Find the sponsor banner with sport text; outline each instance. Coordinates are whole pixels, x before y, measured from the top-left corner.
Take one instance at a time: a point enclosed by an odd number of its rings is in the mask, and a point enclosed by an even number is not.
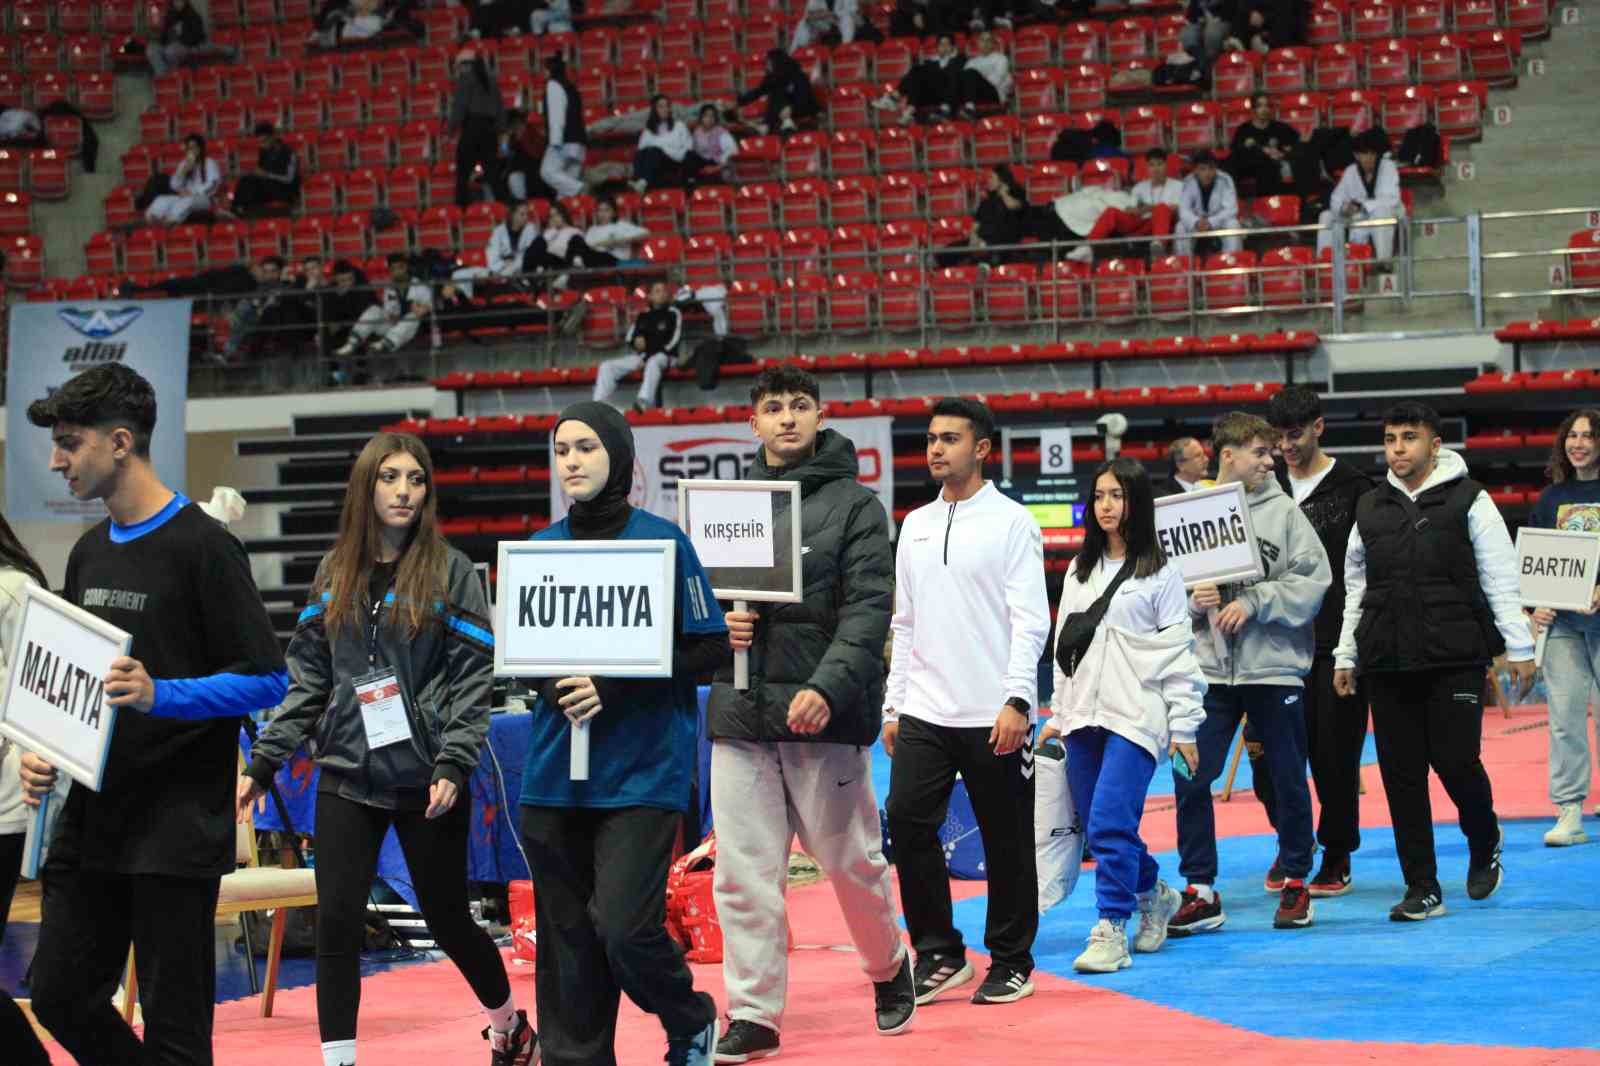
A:
[[[6,513],[11,521],[70,522],[99,519],[106,513],[102,502],[73,500],[60,474],[49,472],[51,441],[49,432],[32,426],[26,418],[29,404],[48,395],[78,373],[103,364],[120,363],[134,369],[151,383],[157,396],[158,420],[151,447],[153,463],[165,484],[182,487],[186,482],[186,441],[185,420],[191,300],[19,303],[10,308],[6,409]]]
[[[677,524],[678,486],[679,479],[700,478],[735,480],[745,478],[760,448],[747,422],[705,425],[645,427],[634,428],[636,456],[631,503]],[[848,437],[856,447],[859,464],[859,482],[876,492],[888,516],[893,514],[892,419],[888,417],[829,420],[826,425]],[[552,463],[551,478],[552,522],[566,516],[569,501],[559,482],[559,474]]]

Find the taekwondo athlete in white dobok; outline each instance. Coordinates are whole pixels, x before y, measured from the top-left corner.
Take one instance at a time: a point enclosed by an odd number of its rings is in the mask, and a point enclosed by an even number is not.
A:
[[[1350,223],[1383,218],[1405,219],[1398,166],[1387,152],[1387,138],[1381,130],[1368,130],[1357,140],[1354,150],[1356,163],[1346,167],[1330,198],[1330,208],[1320,213],[1319,223],[1325,227],[1341,216]],[[1394,255],[1397,226],[1390,225],[1347,229],[1347,239],[1351,244],[1371,244],[1375,258],[1381,262],[1390,260]],[[1317,233],[1318,254],[1332,247],[1332,230],[1325,228]]]
[[[1234,229],[1239,226],[1237,192],[1232,177],[1219,169],[1214,154],[1204,149],[1194,156],[1192,172],[1185,181],[1180,197],[1175,246],[1179,255],[1192,255],[1194,243],[1193,238],[1206,236],[1209,231]],[[1239,251],[1243,247],[1242,238],[1236,235],[1217,238],[1225,252]]]
[[[468,298],[473,297],[473,282],[479,280],[512,279],[524,272],[524,256],[541,235],[538,225],[530,224],[528,203],[520,201],[511,206],[507,218],[493,229],[484,251],[486,267],[461,267],[452,273],[452,279]]]
[[[985,936],[992,963],[973,1003],[1010,1003],[1032,994],[1033,943],[1038,927],[1032,735],[1039,658],[1049,634],[1041,531],[1030,513],[981,476],[996,436],[989,408],[972,399],[944,398],[932,410],[926,450],[930,473],[943,487],[937,499],[911,513],[903,524],[897,552],[892,664],[885,697],[883,740],[892,760],[890,793],[886,805],[906,924],[916,955],[917,1002],[927,1004],[973,979],[961,934],[954,925],[946,859],[939,836],[958,772],[965,785],[983,842],[989,890]]]

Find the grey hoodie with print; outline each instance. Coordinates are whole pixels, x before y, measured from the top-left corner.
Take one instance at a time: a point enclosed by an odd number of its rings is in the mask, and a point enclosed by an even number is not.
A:
[[[1250,618],[1238,632],[1227,638],[1228,658],[1219,657],[1206,612],[1190,604],[1196,653],[1208,685],[1280,685],[1301,687],[1312,665],[1315,648],[1314,621],[1333,579],[1329,561],[1317,532],[1303,512],[1272,477],[1259,488],[1247,494],[1251,524],[1259,549],[1266,576],[1251,582],[1232,583],[1219,587],[1224,606],[1236,598],[1250,611]]]

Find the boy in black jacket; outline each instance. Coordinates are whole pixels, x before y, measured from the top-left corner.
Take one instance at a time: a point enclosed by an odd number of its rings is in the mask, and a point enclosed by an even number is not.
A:
[[[623,378],[642,368],[642,382],[633,407],[638,412],[658,404],[661,381],[666,370],[677,362],[682,336],[683,314],[672,302],[666,281],[657,281],[650,286],[648,308],[635,320],[625,339],[631,353],[604,361],[599,365],[593,398],[597,402],[607,402]]]
[[[1367,734],[1368,702],[1359,683],[1353,696],[1338,696],[1333,687],[1333,651],[1338,643],[1345,601],[1344,554],[1359,497],[1374,486],[1373,479],[1350,464],[1325,454],[1319,444],[1325,427],[1318,395],[1306,386],[1291,386],[1270,398],[1267,420],[1279,434],[1279,450],[1285,460],[1279,470],[1280,482],[1313,525],[1327,553],[1334,577],[1314,624],[1316,647],[1312,670],[1306,679],[1305,713],[1311,774],[1321,808],[1316,837],[1323,850],[1322,864],[1307,886],[1312,897],[1340,896],[1351,890],[1350,856],[1359,846],[1359,801],[1361,756]],[[1254,774],[1254,789],[1275,825],[1275,803],[1269,774]],[[1283,877],[1275,861],[1264,882],[1270,891],[1281,890]]]
[[[707,702],[708,731],[713,740],[712,803],[719,839],[714,890],[723,930],[730,1027],[717,1045],[717,1061],[740,1062],[777,1053],[786,996],[787,956],[773,947],[785,938],[784,893],[790,839],[795,836],[829,875],[868,977],[874,982],[877,1031],[890,1036],[908,1027],[916,1008],[909,955],[901,938],[870,774],[870,749],[880,730],[883,684],[882,651],[892,612],[893,557],[884,510],[873,492],[859,484],[856,452],[848,437],[821,427],[823,415],[816,378],[792,367],[766,369],[752,387],[752,430],[763,444],[749,473],[752,479],[800,482],[804,601],[725,615],[733,647],[750,651],[750,688],[739,692],[722,673]]]

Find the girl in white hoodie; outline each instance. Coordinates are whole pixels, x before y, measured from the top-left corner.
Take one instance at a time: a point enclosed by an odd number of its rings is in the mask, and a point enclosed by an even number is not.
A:
[[[14,743],[0,736],[0,941],[3,941],[7,920],[23,857],[23,846],[31,810],[23,804],[23,793],[19,770],[20,752]],[[48,587],[41,568],[15,534],[4,517],[0,515],[0,691],[4,688],[22,615],[23,588],[30,583]]]
[[[1178,566],[1168,561],[1156,538],[1151,484],[1140,464],[1126,458],[1102,464],[1093,481],[1093,501],[1083,547],[1065,581],[1058,613],[1053,713],[1040,743],[1061,735],[1066,749],[1068,784],[1085,827],[1087,845],[1097,862],[1095,878],[1099,919],[1074,967],[1078,972],[1114,972],[1131,965],[1125,925],[1137,908],[1141,918],[1133,950],[1152,953],[1165,942],[1168,921],[1178,910],[1182,898],[1159,878],[1159,867],[1138,835],[1145,798],[1159,759],[1170,753],[1197,769],[1196,731],[1204,718],[1205,681],[1194,655],[1184,585]],[[1095,604],[1110,589],[1103,612]]]

